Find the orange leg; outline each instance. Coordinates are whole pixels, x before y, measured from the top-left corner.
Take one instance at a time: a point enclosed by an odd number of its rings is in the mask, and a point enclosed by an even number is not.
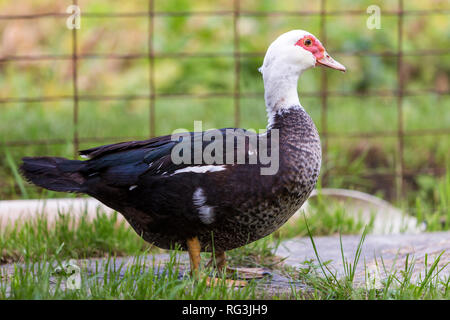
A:
[[[191,275],[198,279],[199,278],[200,260],[200,256],[201,246],[200,242],[197,237],[195,237],[187,240],[188,254],[189,252],[191,271]],[[239,286],[244,286],[248,283],[244,281],[234,280],[226,280],[226,284],[230,287],[234,286],[238,287]],[[221,253],[219,256],[220,260],[216,260],[219,268],[224,268],[225,264],[225,254]],[[220,279],[207,277],[207,286],[211,286],[213,284],[217,284]]]
[[[190,267],[191,275],[194,276],[198,276],[201,258],[200,256],[201,246],[199,241],[197,237],[193,237],[195,238],[187,239],[187,243],[188,251],[190,259]]]

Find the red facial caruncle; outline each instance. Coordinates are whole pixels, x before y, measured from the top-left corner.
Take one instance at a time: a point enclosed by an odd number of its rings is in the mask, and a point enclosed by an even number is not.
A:
[[[312,53],[316,59],[316,61],[321,59],[324,57],[325,49],[320,42],[320,41],[311,35],[307,35],[295,42],[295,45],[300,46],[304,49]]]

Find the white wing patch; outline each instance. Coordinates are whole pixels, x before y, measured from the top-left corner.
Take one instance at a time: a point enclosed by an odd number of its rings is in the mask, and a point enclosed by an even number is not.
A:
[[[214,222],[215,215],[214,211],[214,207],[206,205],[205,204],[207,199],[202,188],[198,187],[193,194],[193,203],[197,208],[198,206],[199,216],[200,220],[205,224],[210,224]]]
[[[175,171],[172,175],[188,172],[198,173],[213,172],[222,171],[226,169],[227,168],[223,165],[207,165],[205,166],[194,166],[188,167],[181,169]]]

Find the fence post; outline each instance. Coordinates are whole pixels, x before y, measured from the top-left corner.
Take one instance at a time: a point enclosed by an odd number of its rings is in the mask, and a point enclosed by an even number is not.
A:
[[[328,95],[328,87],[327,72],[325,68],[321,68],[321,86],[320,90],[321,104],[321,137],[323,138],[322,151],[322,162],[324,170],[321,180],[322,186],[326,185],[328,173],[327,169],[328,167],[328,140],[327,117]],[[321,0],[320,9],[320,37],[322,42],[326,47],[326,0]]]
[[[72,74],[73,96],[73,137],[74,159],[78,158],[79,143],[78,122],[79,105],[78,86],[78,78],[77,69],[78,65],[77,42],[77,28],[73,27],[72,30]],[[73,0],[73,5],[78,5],[78,0]]]
[[[155,71],[154,73],[155,66],[155,62],[154,43],[153,39],[154,35],[154,0],[149,0],[148,17],[149,15],[148,36],[148,48],[149,70],[149,134],[151,138],[155,136],[155,100],[156,96],[155,91]]]
[[[397,140],[398,140],[397,147],[396,168],[395,172],[396,182],[396,190],[397,200],[401,199],[404,192],[404,157],[403,153],[404,147],[404,139],[403,106],[404,85],[403,62],[403,13],[403,0],[398,0],[398,31],[397,66]]]
[[[234,118],[235,126],[237,129],[240,125],[240,43],[239,28],[238,21],[240,13],[240,0],[234,0],[233,7],[233,35],[234,45],[233,49],[234,65],[234,88],[233,92],[234,102]]]

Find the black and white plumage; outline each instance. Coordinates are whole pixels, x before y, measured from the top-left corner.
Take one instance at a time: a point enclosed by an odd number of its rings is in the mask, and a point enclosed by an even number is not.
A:
[[[274,130],[279,130],[279,169],[275,175],[261,175],[262,163],[249,164],[246,157],[246,164],[175,164],[171,158],[171,151],[179,142],[171,140],[169,135],[142,141],[127,142],[98,147],[79,152],[90,160],[82,161],[51,157],[24,158],[21,170],[26,179],[39,186],[52,190],[88,194],[121,213],[140,236],[159,247],[169,249],[178,244],[187,249],[187,239],[198,238],[203,251],[212,251],[213,245],[215,250],[221,252],[239,247],[268,235],[284,224],[300,207],[308,197],[318,179],[321,162],[321,149],[319,135],[312,120],[300,104],[297,93],[297,80],[302,72],[319,64],[345,71],[344,67],[332,59],[313,35],[302,30],[294,30],[280,36],[269,48],[260,71],[263,75],[269,123],[267,132],[257,137],[268,141]],[[202,140],[202,133],[190,133],[191,140]],[[246,155],[262,150],[252,150],[250,144],[246,143]],[[221,129],[220,134],[226,138],[227,130]],[[204,148],[208,142],[202,142]]]

